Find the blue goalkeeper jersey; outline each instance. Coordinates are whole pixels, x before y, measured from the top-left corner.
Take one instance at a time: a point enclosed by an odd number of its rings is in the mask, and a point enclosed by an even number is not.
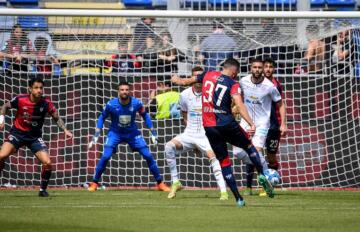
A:
[[[135,121],[136,114],[138,111],[141,116],[147,114],[142,102],[138,99],[130,96],[130,102],[126,105],[122,105],[119,100],[119,98],[114,98],[109,101],[106,105],[99,117],[97,124],[97,128],[103,128],[104,121],[110,114],[111,118],[111,122],[109,127],[109,131],[118,133],[127,137],[132,136],[136,136],[140,134],[140,132]]]

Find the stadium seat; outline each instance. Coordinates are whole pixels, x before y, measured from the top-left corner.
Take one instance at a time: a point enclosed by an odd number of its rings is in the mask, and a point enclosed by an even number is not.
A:
[[[7,5],[7,0],[0,0],[0,8],[6,7]]]
[[[40,1],[36,0],[9,0],[10,4],[14,5],[15,4],[27,5],[25,4],[33,5],[38,5],[38,2]]]
[[[167,0],[152,0],[152,3],[153,7],[167,7]]]
[[[269,6],[280,5],[287,5],[285,6],[289,5],[288,6],[292,5],[296,5],[297,1],[295,0],[268,0],[268,2]]]
[[[230,5],[235,5],[237,4],[237,0],[208,0],[208,3],[214,5],[225,5],[223,6]]]
[[[18,19],[18,23],[25,29],[36,29],[40,30],[43,29],[47,29],[48,27],[47,21],[45,17],[41,16],[19,16]]]
[[[152,0],[123,0],[123,4],[127,7],[152,7]]]
[[[356,4],[355,0],[327,0],[327,3],[329,7],[342,6],[355,6],[355,2]]]
[[[311,3],[311,7],[321,7],[325,6],[326,2],[326,0],[311,0],[310,5]]]
[[[207,4],[208,0],[185,0],[185,7],[205,7]]]
[[[15,16],[0,16],[0,28],[5,29],[10,29],[16,24],[16,20]]]

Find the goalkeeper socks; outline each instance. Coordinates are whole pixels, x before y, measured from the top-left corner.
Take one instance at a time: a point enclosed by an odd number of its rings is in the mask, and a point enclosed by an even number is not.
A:
[[[113,152],[113,149],[114,148],[105,146],[103,154],[96,167],[96,171],[94,176],[93,178],[93,182],[98,183],[101,177],[101,176],[105,169],[108,161],[110,159]]]
[[[42,166],[41,179],[40,190],[46,190],[50,179],[52,170],[51,169],[51,165],[44,165]]]
[[[258,173],[263,174],[263,167],[261,163],[261,160],[259,154],[256,149],[252,144],[251,146],[245,149],[245,150],[248,154],[250,159],[255,166],[258,172]]]
[[[252,187],[253,175],[254,169],[254,165],[252,164],[246,164],[246,184],[247,188],[251,188]]]
[[[150,171],[153,175],[155,179],[158,184],[162,182],[162,178],[160,174],[160,172],[158,168],[157,164],[149,150],[148,147],[145,147],[138,150],[140,154],[144,157],[150,170]]]
[[[168,165],[170,169],[172,183],[176,181],[178,181],[179,178],[176,163],[176,146],[174,143],[170,142],[167,142],[165,146],[166,160]],[[219,165],[219,170],[221,170],[220,167]]]
[[[228,155],[225,159],[220,161],[223,176],[227,184],[231,190],[237,202],[240,198],[240,200],[244,200],[243,199],[238,190],[235,178],[232,171],[231,162],[229,157]]]
[[[217,157],[214,157],[210,159],[211,166],[218,186],[221,192],[226,192],[226,187],[222,172],[219,161],[215,158]],[[176,164],[175,162],[175,166],[176,168]]]

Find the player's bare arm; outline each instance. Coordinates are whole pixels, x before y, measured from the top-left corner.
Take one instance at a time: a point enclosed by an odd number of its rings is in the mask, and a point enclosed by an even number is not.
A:
[[[51,116],[55,121],[57,123],[58,127],[62,129],[67,137],[70,138],[74,137],[73,136],[73,134],[67,129],[66,128],[64,121],[60,118],[58,112],[55,111],[55,112],[51,114]]]
[[[193,84],[197,82],[196,76],[192,76],[189,78],[181,78],[177,75],[173,75],[171,79],[171,82],[178,85],[183,86],[188,86]]]
[[[256,128],[255,125],[251,119],[245,106],[243,103],[243,100],[241,95],[239,94],[235,94],[233,95],[232,96],[234,104],[235,102],[235,107],[237,107],[237,109],[243,119],[250,125],[251,129],[249,130],[248,131],[249,134],[251,134],[255,133]]]
[[[7,109],[11,108],[10,102],[7,102],[1,107],[0,112],[0,130],[2,130],[4,128],[5,124],[5,117],[7,110]]]
[[[286,135],[287,131],[286,120],[286,107],[283,100],[280,100],[277,104],[279,108],[279,112],[281,120],[280,130],[281,132],[281,136],[282,136]]]

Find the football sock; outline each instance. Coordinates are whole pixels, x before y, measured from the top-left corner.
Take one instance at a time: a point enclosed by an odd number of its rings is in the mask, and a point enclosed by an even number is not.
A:
[[[251,188],[252,186],[253,175],[254,169],[254,165],[252,164],[246,164],[246,186],[247,188]]]
[[[52,165],[42,165],[41,180],[40,186],[40,190],[46,190],[51,176],[52,171],[51,166]]]
[[[245,149],[245,150],[248,154],[250,159],[255,166],[258,172],[258,173],[263,174],[263,167],[261,163],[261,160],[259,154],[256,149],[252,144],[251,146]]]
[[[140,154],[144,157],[146,161],[150,171],[153,175],[155,179],[158,184],[162,182],[162,178],[156,162],[153,157],[148,147],[143,147],[138,150]]]
[[[165,146],[166,160],[168,165],[170,169],[172,183],[178,180],[179,179],[178,174],[176,163],[176,147],[174,143],[170,142],[167,142]]]
[[[262,152],[258,152],[259,154],[260,160],[263,168],[263,172],[264,171],[268,169],[268,165]]]
[[[237,202],[240,198],[240,200],[244,200],[243,199],[238,190],[235,178],[232,171],[231,162],[229,156],[226,157],[226,158],[220,161],[220,163],[222,171],[223,176],[227,184],[231,190]]]
[[[96,167],[96,171],[94,176],[93,178],[93,182],[98,183],[100,179],[102,174],[104,171],[106,167],[107,163],[111,157],[111,156],[113,152],[113,149],[114,148],[105,146],[103,154]]]
[[[217,157],[214,157],[210,159],[211,166],[218,186],[221,192],[226,192],[226,187],[222,172],[219,161],[215,158]]]

